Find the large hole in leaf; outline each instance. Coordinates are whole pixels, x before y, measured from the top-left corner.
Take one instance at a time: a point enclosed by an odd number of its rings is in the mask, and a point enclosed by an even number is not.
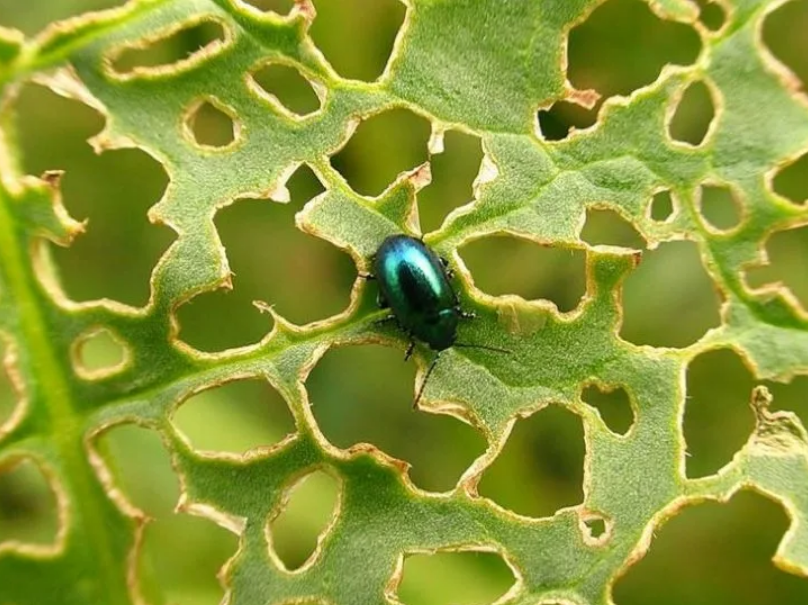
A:
[[[372,443],[390,455],[411,462],[410,478],[421,488],[434,491],[445,491],[453,488],[464,471],[485,450],[485,441],[473,428],[451,416],[420,413],[413,410],[415,363],[403,361],[404,351],[378,345],[345,347],[330,350],[314,368],[306,383],[313,412],[324,435],[337,447],[346,448],[361,442]]]
[[[583,389],[581,395],[582,401],[596,408],[609,429],[615,433],[625,435],[630,429],[634,421],[634,414],[629,396],[625,389],[621,387],[611,388],[602,387],[596,384],[590,384]]]
[[[237,537],[209,521],[173,512],[180,492],[177,474],[172,469],[170,458],[157,432],[129,424],[122,424],[105,431],[97,440],[97,447],[113,477],[116,486],[132,504],[147,514],[152,520],[146,529],[138,563],[140,586],[152,602],[182,602],[182,595],[194,594],[195,601],[205,605],[214,605],[222,599],[222,589],[216,577],[219,569],[237,548]]]
[[[216,42],[223,43],[225,38],[225,32],[223,27],[219,22],[208,19],[201,22],[186,26],[159,39],[147,43],[141,47],[131,46],[125,48],[118,52],[112,60],[112,69],[119,74],[127,74],[136,69],[153,68],[172,65],[190,58],[204,51],[209,51]]]
[[[650,202],[648,213],[652,220],[660,222],[664,222],[673,218],[675,208],[672,195],[669,190],[663,190],[655,193]]]
[[[630,342],[661,347],[684,347],[698,341],[709,329],[720,325],[719,300],[712,281],[702,265],[697,244],[690,242],[681,241],[663,243],[656,249],[645,252],[638,268],[626,278],[623,293],[623,322],[620,333],[621,337]]]
[[[314,42],[338,74],[346,78],[367,81],[376,80],[383,72],[392,52],[394,41],[407,13],[404,4],[396,0],[375,0],[371,3],[364,0],[342,0],[335,2],[328,0],[313,0],[317,14],[309,32]]]
[[[94,328],[76,338],[73,345],[73,359],[74,369],[79,376],[89,379],[103,378],[114,374],[123,369],[129,356],[129,351],[118,335],[106,328]]]
[[[319,110],[322,104],[309,80],[295,66],[279,63],[271,63],[261,67],[252,73],[252,78],[261,90],[274,102],[279,104],[288,111],[299,116],[305,116]]]
[[[788,526],[787,516],[778,504],[754,492],[744,491],[734,496],[728,504],[705,503],[688,507],[655,531],[652,545],[648,554],[616,582],[613,600],[619,605],[667,605],[698,604],[769,605],[773,603],[808,603],[808,583],[804,579],[778,570],[771,561],[777,546]]]
[[[808,0],[791,0],[767,15],[762,28],[763,41],[775,57],[789,68],[797,77],[801,81],[803,90],[808,90],[808,63],[805,59],[806,54],[805,33],[808,29]]]
[[[344,147],[331,158],[332,166],[341,173],[352,188],[361,195],[376,196],[392,183],[399,173],[414,168],[427,160],[427,145],[431,132],[430,122],[406,109],[393,109],[370,117],[362,121]]]
[[[222,290],[197,296],[178,310],[182,340],[199,350],[218,351],[258,342],[271,328],[271,319],[253,306],[252,302],[258,300],[273,305],[276,311],[289,321],[301,325],[337,314],[348,306],[352,286],[356,278],[356,266],[348,255],[326,241],[304,233],[295,227],[295,215],[307,201],[324,190],[321,184],[309,167],[301,166],[286,183],[292,201],[282,204],[268,200],[242,199],[219,211],[215,217],[215,224],[226,251],[228,262],[233,273],[233,290]],[[227,329],[222,331],[220,323],[210,321],[212,317],[227,317]]]
[[[432,182],[418,193],[418,203],[421,231],[426,233],[439,228],[448,213],[452,210],[471,201],[473,196],[473,183],[480,169],[483,157],[483,153],[479,137],[457,131],[449,131],[444,134],[444,151],[430,158]]]
[[[690,362],[687,371],[687,398],[683,426],[684,435],[687,447],[686,472],[688,477],[700,477],[714,473],[730,461],[732,457],[747,441],[754,427],[754,418],[749,403],[753,387],[757,384],[737,353],[728,349],[709,351],[698,356]]]
[[[556,405],[550,405],[527,418],[518,420],[503,450],[493,463],[483,474],[478,490],[481,495],[493,500],[503,507],[523,515],[537,518],[550,516],[562,508],[579,504],[583,501],[583,470],[585,451],[583,424],[578,415]]]
[[[168,177],[161,165],[144,152],[136,149],[114,150],[96,156],[85,140],[100,129],[103,123],[96,112],[81,103],[63,98],[40,86],[27,85],[16,104],[24,170],[37,176],[47,170],[66,170],[60,186],[68,213],[80,220],[88,217],[87,232],[67,248],[52,246],[50,250],[57,266],[61,284],[69,298],[80,301],[108,298],[140,307],[149,300],[149,278],[153,267],[176,235],[170,228],[149,224],[147,210],[160,199],[168,183]]]
[[[205,390],[192,396],[182,403],[173,416],[172,422],[190,441],[194,448],[204,451],[242,453],[252,448],[272,446],[294,431],[294,422],[286,402],[277,391],[263,378],[237,380]]]
[[[583,250],[540,245],[525,239],[508,236],[490,236],[473,241],[461,249],[461,255],[473,275],[475,286],[490,295],[516,294],[528,300],[544,299],[552,301],[561,312],[570,311],[577,307],[586,290],[585,263],[585,254]]]
[[[609,0],[592,12],[589,18],[570,32],[568,50],[568,79],[578,90],[595,89],[603,96],[625,95],[656,80],[663,66],[669,63],[689,65],[695,61],[700,51],[699,36],[691,26],[660,19],[650,9],[647,3],[640,0]]]
[[[700,188],[699,209],[702,216],[711,227],[718,231],[728,231],[738,226],[742,218],[742,210],[740,201],[736,198],[736,194],[728,187],[723,185],[702,185]]]
[[[765,266],[749,269],[747,273],[747,281],[751,287],[758,288],[766,284],[782,282],[795,297],[804,310],[808,310],[808,251],[808,226],[801,227],[775,232],[766,241],[765,247],[769,263]]]
[[[235,141],[240,131],[239,125],[233,113],[216,99],[211,98],[195,103],[191,108],[186,117],[186,126],[194,141],[203,148],[220,149],[227,147]]]
[[[543,138],[548,141],[556,141],[565,139],[574,129],[579,130],[587,128],[595,124],[600,106],[599,104],[590,110],[578,104],[567,101],[558,101],[546,110],[539,110],[538,115],[539,127]]]
[[[0,26],[19,29],[28,36],[32,36],[52,23],[82,14],[91,10],[101,10],[123,6],[127,0],[83,0],[79,2],[42,2],[28,3],[17,0],[0,0]]]
[[[772,185],[775,192],[790,200],[796,204],[804,204],[808,203],[808,152],[796,160],[784,167],[775,174]]]
[[[631,222],[626,219],[614,210],[601,208],[587,208],[586,221],[580,235],[581,239],[591,245],[609,245],[641,250],[646,247],[646,242]]]
[[[444,551],[433,554],[412,554],[405,557],[401,581],[396,592],[397,600],[406,605],[442,605],[448,603],[455,605],[485,605],[495,602],[511,588],[516,581],[513,572],[499,553],[467,550],[455,552]]]
[[[59,529],[59,518],[56,499],[53,489],[38,463],[29,458],[0,460],[0,549],[5,543],[15,541],[25,545],[48,546],[55,544]]]
[[[702,81],[697,81],[690,84],[684,92],[677,106],[668,126],[669,136],[674,140],[694,146],[699,146],[704,142],[711,124],[715,117],[715,109],[710,88]]]
[[[308,563],[313,562],[318,542],[325,539],[328,529],[333,526],[340,495],[340,483],[330,474],[322,470],[316,470],[293,483],[286,491],[282,499],[281,509],[273,513],[268,528],[271,547],[286,570],[296,570]]]

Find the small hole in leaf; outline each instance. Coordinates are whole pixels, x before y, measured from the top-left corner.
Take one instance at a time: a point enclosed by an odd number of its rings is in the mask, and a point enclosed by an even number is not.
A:
[[[297,481],[287,489],[283,497],[285,504],[281,504],[281,509],[273,514],[268,527],[271,547],[287,570],[297,570],[311,560],[314,555],[318,542],[325,539],[325,534],[333,524],[340,495],[340,484],[330,473],[317,469]]]
[[[135,306],[145,305],[150,295],[149,279],[154,265],[175,238],[175,233],[169,227],[152,225],[147,218],[147,210],[160,199],[168,185],[168,176],[161,164],[140,149],[109,150],[97,156],[85,141],[102,128],[103,122],[98,113],[81,103],[64,98],[41,86],[25,85],[16,103],[18,131],[25,173],[38,175],[48,170],[66,170],[60,186],[64,203],[70,215],[79,220],[88,219],[87,231],[66,248],[50,244],[47,248],[58,270],[58,281],[71,301],[84,301],[108,298]]]
[[[552,301],[562,313],[577,308],[585,292],[585,254],[583,250],[540,245],[525,239],[508,236],[488,236],[474,241],[460,249],[461,255],[474,277],[475,286],[486,293],[495,296],[507,294],[516,294],[528,300],[544,299]]]
[[[201,52],[210,48],[217,42],[224,42],[225,32],[221,24],[212,20],[206,20],[199,23],[187,26],[140,48],[130,46],[117,53],[111,64],[114,71],[120,74],[127,74],[137,69],[162,67],[185,61]]]
[[[510,590],[516,581],[513,572],[499,553],[468,550],[455,552],[438,552],[434,554],[415,554],[405,555],[401,581],[396,592],[397,600],[406,605],[443,605],[447,603],[454,605],[485,605],[493,603]]]
[[[589,109],[575,103],[567,101],[558,101],[546,110],[539,110],[538,115],[539,126],[543,139],[549,141],[565,140],[573,129],[582,130],[595,124],[598,115],[599,105]]]
[[[651,200],[649,212],[651,219],[656,221],[663,222],[671,218],[674,212],[674,206],[672,196],[670,190],[663,190],[656,193]]]
[[[81,2],[69,2],[25,3],[18,0],[0,0],[0,26],[18,29],[24,32],[28,37],[32,37],[50,24],[83,14],[90,10],[98,11],[123,6],[127,0],[85,0]]]
[[[715,118],[715,109],[710,88],[702,81],[696,81],[689,85],[680,99],[668,126],[668,133],[673,140],[695,146],[701,145],[706,138],[710,125]]]
[[[699,340],[709,329],[720,325],[719,299],[712,281],[703,266],[697,245],[693,242],[675,241],[661,244],[658,248],[645,252],[641,263],[626,279],[623,290],[623,324],[620,331],[620,336],[631,343],[661,347],[685,347]]]
[[[217,605],[223,601],[224,590],[218,579],[218,574],[227,561],[233,556],[238,547],[238,537],[209,520],[185,514],[166,514],[150,521],[145,529],[138,564],[140,587],[148,603],[193,603],[197,605]]]
[[[74,369],[80,377],[90,379],[105,378],[123,369],[129,355],[129,351],[126,346],[117,335],[107,328],[95,328],[78,337],[74,343]]]
[[[262,67],[253,73],[252,77],[256,84],[289,111],[299,116],[303,116],[313,113],[321,108],[321,102],[309,80],[303,76],[299,69],[290,65],[274,63]]]
[[[774,56],[794,73],[801,83],[803,90],[808,90],[808,62],[804,60],[806,55],[805,40],[805,33],[808,29],[808,0],[792,0],[766,15],[762,30],[763,41]]]
[[[217,149],[227,147],[235,141],[237,132],[236,120],[219,103],[206,100],[196,105],[187,116],[187,124],[195,142],[202,147]]]
[[[29,458],[0,460],[0,549],[5,543],[14,541],[27,545],[48,546],[56,543],[60,523],[54,491],[38,463]]]
[[[301,325],[337,314],[349,305],[351,289],[356,278],[356,266],[347,254],[324,240],[305,233],[295,227],[295,214],[311,199],[323,191],[322,185],[311,169],[303,165],[286,182],[292,200],[284,204],[264,199],[241,199],[217,212],[214,219],[231,268],[234,289],[201,294],[178,309],[182,340],[198,350],[219,351],[258,342],[273,327],[269,314],[259,312],[251,303],[256,300],[265,301],[287,320]],[[210,317],[227,317],[227,331],[210,321]]]
[[[587,534],[587,538],[592,541],[596,541],[599,543],[603,543],[608,540],[608,527],[605,518],[598,516],[589,516],[583,523]]]
[[[749,403],[753,387],[757,384],[737,353],[728,349],[706,351],[692,360],[687,369],[687,397],[683,425],[683,431],[687,447],[686,474],[692,478],[702,477],[716,472],[730,461],[732,457],[747,441],[754,427],[754,418]]]
[[[804,205],[808,203],[808,153],[801,155],[800,158],[779,170],[774,176],[772,185],[775,192],[783,196],[796,204]]]
[[[631,222],[612,209],[588,208],[586,214],[586,221],[580,235],[581,239],[591,245],[605,245],[616,246],[634,249],[642,249],[646,248],[646,242]]]
[[[238,0],[242,3],[253,7],[261,11],[268,12],[273,12],[279,15],[288,15],[295,5],[294,0]]]
[[[700,38],[692,26],[661,19],[652,12],[647,3],[640,0],[609,0],[593,11],[585,21],[572,29],[569,36],[568,55],[568,79],[577,90],[596,89],[602,96],[625,95],[656,80],[665,64],[691,65],[696,59],[700,51]],[[640,48],[644,49],[640,54],[636,51]]]
[[[726,15],[724,10],[718,2],[707,0],[696,0],[699,7],[699,19],[710,31],[718,31],[722,27],[726,20]]]
[[[472,201],[473,195],[473,183],[480,169],[483,155],[480,137],[456,131],[447,131],[444,136],[444,151],[430,158],[432,182],[418,193],[419,216],[422,232],[427,233],[440,227],[447,214],[456,208]]]
[[[627,434],[634,422],[634,414],[628,394],[625,389],[621,387],[608,389],[595,384],[590,384],[584,388],[581,394],[582,401],[596,408],[607,426],[612,432],[623,435]]]
[[[752,491],[742,491],[725,504],[709,502],[687,507],[655,531],[652,545],[645,557],[630,567],[627,573],[617,580],[614,591],[614,601],[620,605],[668,605],[697,604],[769,605],[774,602],[786,604],[808,603],[808,582],[803,578],[781,571],[771,560],[788,526],[788,518],[780,505]]]
[[[268,447],[276,444],[295,430],[294,422],[287,404],[281,395],[263,378],[236,380],[201,391],[184,401],[173,415],[172,422],[190,441],[195,449],[211,452],[227,452],[240,454],[257,447]]]
[[[376,196],[392,183],[399,173],[415,168],[427,160],[427,145],[431,132],[430,122],[406,109],[393,109],[370,117],[362,121],[344,147],[330,159],[335,169],[340,172],[352,188],[361,195]]]
[[[335,2],[328,0],[314,0],[316,16],[309,32],[315,44],[340,76],[369,82],[377,79],[383,72],[392,52],[395,39],[404,21],[406,10],[404,4],[396,0],[342,0]]]
[[[710,226],[719,231],[728,231],[738,226],[741,222],[742,214],[739,202],[729,187],[721,185],[702,185],[700,189],[700,201],[699,208],[702,216]]]
[[[322,432],[331,443],[340,448],[347,448],[357,443],[365,442],[373,444],[391,456],[408,461],[412,466],[409,474],[413,482],[424,490],[445,491],[453,488],[464,471],[485,449],[485,439],[470,426],[449,415],[416,413],[413,408],[416,363],[403,361],[404,350],[375,345],[333,348],[319,361],[306,382],[313,413]]]
[[[585,454],[583,423],[578,415],[559,406],[551,405],[528,417],[517,421],[502,452],[484,473],[479,485],[479,494],[518,514],[537,518],[550,516],[560,509],[583,502],[583,469]]]
[[[804,260],[808,258],[808,225],[774,232],[766,239],[765,247],[768,258],[768,265],[747,269],[747,283],[753,288],[758,288],[771,283],[782,282],[795,297],[804,310],[808,310],[808,263]]]

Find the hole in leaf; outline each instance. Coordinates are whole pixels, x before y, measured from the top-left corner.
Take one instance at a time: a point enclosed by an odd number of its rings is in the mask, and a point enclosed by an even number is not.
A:
[[[710,125],[715,118],[715,109],[710,88],[702,81],[695,81],[688,86],[680,99],[668,126],[669,136],[674,140],[694,146],[698,146],[703,143],[707,135]]]
[[[684,435],[687,447],[686,476],[693,478],[705,476],[716,472],[730,461],[735,453],[745,444],[754,428],[754,417],[749,403],[753,387],[757,384],[737,353],[728,349],[706,351],[692,360],[687,369],[687,396],[683,426]]]
[[[808,152],[792,163],[784,167],[775,174],[772,185],[775,192],[790,200],[796,204],[804,204],[808,203]]]
[[[306,381],[313,412],[320,428],[327,439],[337,447],[346,448],[361,442],[371,443],[390,455],[413,464],[409,474],[413,482],[424,490],[445,491],[453,488],[464,471],[485,449],[485,439],[470,426],[449,415],[417,413],[412,408],[414,395],[415,363],[403,361],[404,350],[376,345],[343,347],[330,350],[318,363]]]
[[[394,181],[395,177],[402,172],[414,168],[427,160],[427,143],[430,137],[431,127],[427,120],[405,109],[395,109],[371,116],[360,123],[355,132],[343,148],[330,159],[335,169],[341,173],[353,190],[362,195],[375,196],[379,194]]]
[[[157,40],[151,41],[140,47],[133,45],[120,50],[112,60],[111,65],[113,70],[120,74],[126,74],[138,69],[163,67],[188,61],[204,52],[209,52],[217,42],[221,44],[225,41],[225,29],[219,22],[208,19],[192,25],[188,25]]]
[[[583,522],[584,527],[589,541],[593,541],[602,544],[608,540],[609,536],[608,532],[609,528],[605,518],[590,514]]]
[[[312,113],[320,109],[322,104],[309,80],[296,67],[278,63],[273,63],[260,68],[251,75],[253,79],[260,89],[269,95],[270,99],[277,102],[290,112],[299,116],[304,116]]]
[[[418,202],[420,221],[422,232],[426,233],[439,228],[448,213],[454,209],[471,201],[473,197],[473,183],[480,169],[483,156],[482,146],[479,137],[457,131],[447,131],[444,136],[444,152],[430,158],[432,182],[418,193]]]
[[[186,124],[193,140],[199,145],[206,148],[219,149],[229,146],[236,140],[239,128],[234,116],[217,101],[211,100],[202,101],[193,106],[186,118]]]
[[[237,0],[240,2],[265,12],[273,12],[279,15],[287,15],[295,5],[294,0]]]
[[[525,239],[509,236],[489,236],[474,241],[460,249],[461,256],[473,275],[475,286],[486,293],[495,296],[507,294],[516,294],[528,300],[544,299],[552,301],[561,312],[571,311],[577,307],[585,292],[585,254],[583,250],[540,245]]]
[[[722,185],[702,185],[700,189],[699,208],[701,214],[708,224],[718,231],[728,231],[740,225],[742,214],[739,202],[729,187]]]
[[[217,605],[222,602],[224,591],[217,577],[221,568],[238,548],[238,538],[230,532],[209,520],[185,514],[167,514],[152,521],[146,526],[138,562],[138,572],[141,587],[147,602],[190,603],[201,605]]]
[[[79,220],[88,217],[87,231],[69,247],[47,246],[58,270],[59,281],[70,300],[81,301],[109,298],[135,306],[145,305],[150,295],[149,280],[153,267],[176,236],[169,227],[151,225],[147,218],[147,209],[160,199],[168,184],[168,177],[161,164],[139,149],[110,150],[96,156],[85,140],[99,131],[103,125],[98,113],[81,103],[63,98],[41,86],[26,85],[15,106],[18,114],[19,142],[22,148],[23,166],[27,173],[37,175],[52,169],[66,170],[60,185],[64,202],[69,214]]]
[[[645,252],[638,268],[627,277],[623,291],[623,322],[620,332],[622,338],[635,344],[662,347],[685,347],[699,340],[709,329],[720,325],[719,299],[712,281],[702,265],[697,244],[685,241],[664,242],[656,249]]]
[[[638,232],[634,225],[617,212],[611,209],[593,208],[588,208],[586,214],[586,221],[580,235],[581,239],[592,246],[601,244],[636,249],[643,249],[647,246],[644,239]]]
[[[598,104],[590,110],[578,104],[567,101],[558,101],[546,110],[539,110],[538,115],[539,126],[543,139],[549,141],[556,141],[566,139],[573,129],[581,130],[596,124],[599,108]]]
[[[538,518],[551,516],[560,509],[583,502],[583,469],[585,453],[584,434],[582,420],[576,414],[556,405],[551,405],[526,418],[517,421],[502,452],[484,473],[479,485],[479,495],[489,498],[505,508],[522,515]]]
[[[411,554],[405,556],[401,581],[396,592],[397,600],[406,605],[442,605],[448,603],[455,605],[485,605],[493,603],[510,590],[516,581],[514,573],[499,553],[467,550],[456,552],[438,552],[434,554]]]
[[[328,0],[314,0],[316,16],[309,32],[314,42],[337,73],[343,77],[370,82],[377,79],[383,72],[392,52],[394,41],[404,21],[406,10],[404,4],[396,0],[375,0],[371,3],[364,0],[342,0],[335,2]]]
[[[48,479],[39,465],[30,458],[19,458],[12,460],[0,460],[0,547],[5,543],[15,541],[25,545],[50,546],[56,543],[60,525],[56,498]]]
[[[706,0],[695,0],[699,7],[699,19],[710,31],[718,31],[723,25],[726,19],[725,11],[717,2]]]
[[[672,196],[670,190],[664,190],[656,193],[652,198],[649,210],[649,214],[652,220],[663,222],[668,220],[674,215],[674,205]]]
[[[82,378],[91,379],[99,379],[115,374],[125,367],[129,354],[127,347],[116,334],[106,328],[94,328],[76,338],[73,345],[73,363],[75,372]]]
[[[305,203],[323,191],[321,183],[308,166],[301,166],[287,181],[291,202],[283,204],[265,200],[242,199],[219,211],[215,217],[215,224],[226,251],[228,262],[233,273],[233,290],[201,294],[179,308],[178,313],[182,340],[198,350],[217,351],[258,342],[271,328],[272,321],[269,315],[260,313],[251,303],[256,300],[265,301],[287,320],[300,325],[337,314],[348,306],[352,286],[356,277],[356,266],[348,255],[326,241],[304,233],[295,227],[295,215]],[[210,317],[228,317],[227,331],[210,321]]]
[[[179,406],[173,416],[172,422],[190,441],[195,449],[216,452],[230,452],[240,454],[256,447],[267,447],[276,444],[295,430],[294,422],[287,404],[280,394],[263,378],[237,380],[207,389],[192,396]]]
[[[83,0],[82,2],[24,3],[17,0],[0,0],[0,25],[5,27],[18,29],[30,37],[52,23],[80,15],[90,10],[96,11],[123,6],[127,0]]]
[[[792,0],[784,4],[766,16],[762,30],[763,41],[774,56],[791,70],[801,82],[803,90],[808,90],[808,64],[805,60],[806,51],[805,42],[805,33],[808,29],[808,0]]]
[[[656,80],[663,66],[667,64],[690,65],[696,60],[701,46],[699,37],[694,27],[661,19],[652,12],[647,3],[640,0],[609,0],[592,12],[585,22],[571,29],[568,48],[568,79],[577,90],[596,89],[604,98],[616,95],[626,95]],[[636,51],[642,47],[642,54]]]
[[[799,417],[804,427],[808,425],[808,407],[805,403],[808,399],[808,376],[796,376],[788,384],[769,382],[764,383],[769,389],[773,397],[772,409],[776,411],[781,410],[791,411]]]
[[[271,547],[286,570],[297,570],[313,559],[319,541],[322,541],[333,523],[339,502],[340,492],[340,484],[331,474],[321,470],[316,470],[298,480],[286,490],[280,510],[273,513],[269,525],[268,531]]]
[[[613,388],[608,388],[595,384],[591,384],[582,389],[581,400],[597,409],[606,425],[612,432],[622,435],[627,434],[634,422],[634,415],[629,396],[625,389],[621,387]]]
[[[619,578],[615,586],[614,601],[620,605],[666,605],[731,603],[735,605],[770,605],[774,594],[778,603],[808,603],[808,583],[804,579],[781,571],[770,561],[789,523],[783,509],[773,501],[751,491],[743,491],[736,495],[726,504],[706,503],[690,506],[656,530],[653,543],[647,555]]]
[[[794,296],[804,310],[808,310],[808,264],[805,260],[808,256],[808,225],[795,228],[777,231],[767,238],[765,248],[768,259],[768,265],[747,269],[747,281],[752,288],[758,288],[766,284],[781,282]]]
[[[17,408],[21,405],[21,401],[10,375],[12,360],[8,353],[9,346],[1,333],[0,336],[0,434],[11,428],[11,422],[17,412]]]

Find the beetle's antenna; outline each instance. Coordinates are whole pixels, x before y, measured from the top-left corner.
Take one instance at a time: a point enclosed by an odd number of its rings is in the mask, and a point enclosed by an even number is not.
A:
[[[510,350],[483,345],[463,343],[455,343],[451,346],[463,348],[477,348],[485,350],[507,354],[511,354],[513,352]]]
[[[426,373],[413,403],[413,408],[416,409],[422,395],[428,380],[436,365],[440,357],[440,353],[437,353],[435,357],[431,363]]]

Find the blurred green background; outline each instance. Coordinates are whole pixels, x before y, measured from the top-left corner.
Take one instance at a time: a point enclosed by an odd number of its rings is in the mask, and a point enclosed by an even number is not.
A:
[[[148,224],[146,212],[166,188],[167,176],[159,164],[139,150],[111,151],[96,157],[85,141],[104,125],[95,111],[28,84],[17,102],[21,162],[29,174],[62,168],[65,205],[76,219],[90,218],[89,229],[71,248],[52,250],[64,289],[75,301],[108,297],[139,306],[148,300],[150,271],[174,237],[169,229]],[[251,300],[265,300],[296,324],[325,318],[345,308],[357,270],[347,256],[331,245],[295,230],[294,214],[323,187],[305,166],[290,179],[291,203],[283,205],[265,200],[241,200],[218,214],[216,224],[235,274],[234,291],[202,294],[180,309],[181,339],[202,350],[213,351],[257,342],[271,327],[270,319],[254,310]],[[614,598],[619,605],[751,605],[808,603],[808,581],[777,570],[769,561],[788,523],[784,510],[761,496],[743,492],[726,505],[706,504],[687,509],[657,532],[651,552],[617,583]],[[365,440],[412,464],[411,479],[424,490],[449,490],[485,445],[481,434],[453,418],[411,411],[415,365],[402,363],[402,350],[369,345],[332,350],[316,367],[306,385],[323,433],[340,448]],[[184,605],[214,605],[223,595],[214,574],[237,547],[236,537],[205,520],[173,513],[179,488],[157,434],[124,426],[107,433],[105,450],[125,493],[156,521],[148,527],[141,565],[147,596]],[[605,97],[626,94],[653,81],[664,63],[691,64],[702,44],[692,28],[659,20],[641,0],[609,0],[570,36],[569,79],[577,88],[595,88]],[[541,516],[580,502],[584,445],[580,418],[553,406],[518,423],[502,455],[482,479],[481,493],[522,514]],[[633,342],[676,347],[690,344],[719,322],[719,300],[692,243],[678,241],[648,252],[625,286],[623,337]],[[699,357],[689,367],[685,429],[690,477],[716,472],[745,441],[754,423],[747,402],[755,382],[735,352],[718,350]],[[511,293],[554,301],[561,311],[574,310],[584,291],[585,252],[496,237],[477,242],[461,250],[478,287],[491,294]],[[179,412],[175,421],[200,449],[235,451],[275,443],[293,428],[286,405],[267,384],[253,380],[232,383],[194,397]],[[371,81],[381,74],[406,10],[397,0],[314,0],[318,14],[310,34],[337,71],[344,76]],[[401,108],[367,120],[332,161],[358,192],[377,196],[399,172],[427,161],[428,121]],[[398,596],[407,605],[485,604],[505,592],[513,579],[504,564],[493,554],[464,554],[409,557]],[[36,466],[25,463],[0,473],[0,540],[50,541],[56,530],[54,502]],[[418,195],[423,231],[436,229],[450,210],[468,201],[483,152],[477,137],[449,131],[443,153],[432,158],[433,183]],[[333,478],[322,472],[295,486],[288,511],[272,524],[273,541],[288,567],[305,562],[334,505],[338,488]],[[772,266],[751,270],[746,277],[753,287],[782,279],[808,309],[808,228],[776,234],[766,244]],[[788,2],[767,19],[763,32],[768,48],[808,86],[808,0]],[[122,4],[120,0],[0,1],[0,24],[33,35],[55,19]],[[689,90],[671,126],[673,138],[692,143],[702,141],[713,114],[708,87],[698,83]],[[633,227],[612,211],[590,211],[583,234],[586,241],[644,248],[645,243]],[[545,138],[555,140],[594,123],[597,112],[560,102],[537,116]],[[618,433],[630,427],[631,411],[623,391],[605,395],[592,386],[582,394]],[[740,215],[728,191],[713,188],[703,191],[704,218],[718,228],[732,228]],[[184,56],[217,34],[196,28],[135,60],[162,62]],[[808,198],[808,156],[775,177],[775,190],[799,204]],[[808,377],[773,386],[776,408],[795,410],[808,425]],[[277,94],[291,109],[311,110],[311,89],[281,74],[273,84],[284,88]],[[102,368],[116,362],[120,353],[113,340],[98,338],[85,349],[85,366]],[[229,124],[214,115],[197,123],[199,138],[227,142]],[[8,378],[0,373],[0,423],[11,414],[15,399]],[[721,7],[700,1],[703,22],[715,31],[725,18]],[[653,200],[652,217],[664,220],[677,206],[663,193]],[[292,0],[249,0],[258,9],[288,13]]]

